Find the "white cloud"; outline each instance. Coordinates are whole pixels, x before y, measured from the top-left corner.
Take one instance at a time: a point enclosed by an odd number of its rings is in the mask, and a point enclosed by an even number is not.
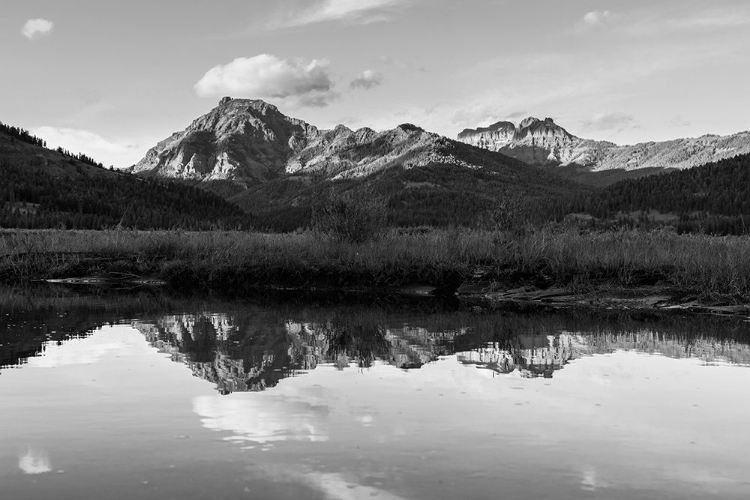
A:
[[[33,40],[42,36],[47,35],[53,30],[54,24],[50,21],[40,18],[28,20],[24,25],[21,31],[22,35],[31,40]]]
[[[240,97],[283,100],[292,105],[321,107],[330,103],[337,95],[333,89],[334,85],[328,71],[328,61],[315,59],[308,63],[280,59],[270,54],[263,54],[252,57],[236,59],[226,65],[218,65],[208,71],[194,87],[197,94],[203,97],[216,97],[228,95]]]
[[[362,89],[369,90],[382,84],[383,80],[383,75],[379,72],[371,70],[366,70],[351,81],[349,85],[351,89]]]
[[[343,21],[364,24],[388,19],[388,13],[394,9],[407,3],[405,0],[323,0],[312,2],[313,6],[299,12],[283,14],[275,23],[271,23],[272,27],[276,28],[300,26],[316,23],[334,21]]]
[[[592,11],[585,14],[583,18],[584,22],[588,24],[593,25],[599,24],[606,20],[610,16],[610,12],[605,10],[606,11]]]

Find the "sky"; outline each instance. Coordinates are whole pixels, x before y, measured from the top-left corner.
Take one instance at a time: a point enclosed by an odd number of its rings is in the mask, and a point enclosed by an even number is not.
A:
[[[475,128],[503,120],[518,122],[527,116],[550,117],[575,135],[625,144],[713,134],[725,135],[750,129],[750,3],[746,0],[462,0],[230,0],[198,1],[27,0],[4,3],[0,20],[0,122],[24,128],[47,140],[48,145],[85,153],[108,166],[127,167],[141,159],[148,149],[214,107],[222,96],[264,99],[285,113],[322,128],[367,126],[381,131],[408,122],[452,138],[465,128]]]

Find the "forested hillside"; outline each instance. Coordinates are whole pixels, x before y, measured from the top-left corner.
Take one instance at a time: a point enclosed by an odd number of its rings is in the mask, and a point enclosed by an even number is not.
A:
[[[97,229],[119,225],[129,228],[147,229],[168,228],[200,229],[250,227],[249,217],[237,207],[209,192],[177,183],[138,178],[132,175],[106,169],[87,156],[62,150],[53,151],[45,148],[44,141],[21,129],[0,124],[0,227]]]
[[[455,226],[474,227],[496,226],[498,215],[507,223],[544,222],[563,219],[573,197],[586,195],[593,190],[500,154],[454,142],[443,153],[448,156],[482,168],[470,168],[456,164],[436,162],[410,168],[394,167],[369,176],[333,181],[324,181],[311,175],[293,175],[260,184],[228,198],[256,216],[258,227],[271,230],[286,231],[309,226],[313,207],[326,197],[348,193],[352,198],[377,197],[384,203],[388,225],[402,227],[426,226],[441,227]],[[500,213],[509,209],[512,204],[512,218]]]
[[[679,231],[690,232],[700,231],[715,234],[746,234],[750,226],[750,154],[745,154],[690,169],[619,182],[574,203],[570,211],[589,214],[599,219],[618,220],[622,223],[643,227],[653,226],[664,220],[663,214],[674,215],[673,223]],[[662,217],[654,217],[652,212],[658,212]]]

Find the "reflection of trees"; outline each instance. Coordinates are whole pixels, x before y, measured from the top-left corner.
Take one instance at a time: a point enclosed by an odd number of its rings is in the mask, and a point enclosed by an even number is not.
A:
[[[376,359],[387,359],[392,346],[385,336],[385,330],[380,325],[358,325],[354,324],[344,325],[337,325],[329,324],[321,328],[320,332],[325,336],[328,346],[326,355],[328,359],[334,359],[337,368],[342,369],[348,366],[350,358],[361,368],[369,368]]]

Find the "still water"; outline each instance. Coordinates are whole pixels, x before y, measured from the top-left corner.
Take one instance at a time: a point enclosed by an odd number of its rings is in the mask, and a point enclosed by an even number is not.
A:
[[[750,499],[750,324],[746,321],[704,317],[574,313],[531,315],[465,310],[454,304],[366,298],[354,301],[337,298],[285,297],[233,300],[170,297],[146,292],[79,291],[47,287],[30,290],[0,288],[0,498],[6,499],[241,499],[438,499],[479,498],[532,499]]]

